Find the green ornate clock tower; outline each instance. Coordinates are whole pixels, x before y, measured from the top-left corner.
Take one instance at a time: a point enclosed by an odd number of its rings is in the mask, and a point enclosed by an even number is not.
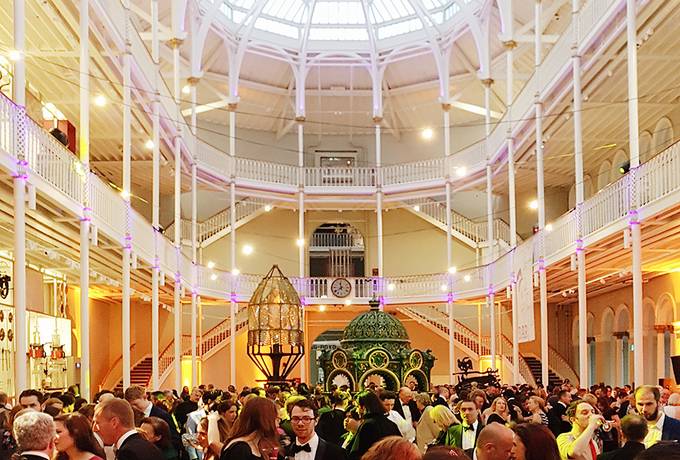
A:
[[[415,381],[419,391],[428,391],[430,381],[430,374],[435,358],[429,350],[423,351],[411,348],[408,335],[404,327],[398,319],[392,315],[379,310],[379,301],[373,300],[369,302],[370,310],[353,319],[344,330],[341,346],[331,351],[325,351],[319,359],[320,367],[324,370],[326,391],[333,383],[338,386],[347,385],[351,391],[358,391],[373,383],[389,390],[397,390],[411,381]]]

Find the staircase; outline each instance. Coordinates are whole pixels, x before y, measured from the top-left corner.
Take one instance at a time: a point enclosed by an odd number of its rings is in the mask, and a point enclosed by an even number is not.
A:
[[[536,357],[528,355],[524,355],[523,358],[527,364],[530,369],[533,376],[536,382],[540,382],[542,373],[542,364],[540,360]],[[553,370],[549,369],[548,380],[549,385],[560,385],[563,381]]]
[[[145,387],[147,386],[152,374],[152,359],[151,355],[147,355],[135,365],[133,367],[130,372],[131,385],[140,385]],[[122,376],[115,388],[115,390],[123,390]]]
[[[475,222],[458,213],[452,211],[451,221],[452,223],[452,233],[457,239],[474,248],[479,248],[486,242],[487,236],[487,221]],[[408,205],[407,209],[411,212],[424,219],[443,231],[447,232],[447,226],[446,207],[441,203],[432,199],[428,199],[424,201],[422,200],[406,200]],[[494,237],[506,248],[510,248],[510,227],[501,219],[495,219],[493,223],[494,227]],[[521,238],[517,234],[517,243],[522,242]]]
[[[230,218],[231,210],[228,208],[215,214],[202,222],[197,222],[197,240],[200,247],[206,247],[223,237],[227,235],[231,232],[231,225]],[[235,207],[236,215],[236,229],[249,222],[263,213],[270,211],[271,202],[259,198],[247,197],[237,202]],[[180,231],[182,244],[190,245],[191,240],[191,220],[182,219]],[[172,239],[174,236],[174,227],[175,223],[173,221],[167,228],[164,233],[167,237]]]

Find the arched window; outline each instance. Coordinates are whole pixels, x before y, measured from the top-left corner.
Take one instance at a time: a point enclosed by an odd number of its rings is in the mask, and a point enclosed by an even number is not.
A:
[[[640,161],[642,164],[648,160],[652,157],[654,149],[652,147],[652,134],[648,131],[643,131],[640,135],[639,141]]]
[[[606,187],[609,183],[610,179],[610,172],[612,168],[611,162],[605,159],[600,165],[598,170],[597,181],[597,190],[599,191]]]
[[[673,141],[673,128],[672,124],[668,118],[664,117],[657,122],[654,131],[652,145],[653,143],[653,151],[652,156],[660,153],[671,145]]]
[[[614,332],[614,313],[611,307],[607,307],[603,313],[601,321],[601,339],[598,345],[602,351],[602,355],[608,357],[601,365],[600,368],[601,375],[598,375],[598,381],[611,382],[615,382],[615,361],[610,358],[615,355],[615,352],[613,332]]]

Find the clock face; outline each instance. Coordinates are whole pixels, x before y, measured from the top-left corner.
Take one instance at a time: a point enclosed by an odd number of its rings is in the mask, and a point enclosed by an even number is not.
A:
[[[350,282],[346,279],[342,278],[338,278],[332,282],[331,287],[331,292],[335,297],[339,298],[343,298],[348,296],[351,292],[351,286]]]

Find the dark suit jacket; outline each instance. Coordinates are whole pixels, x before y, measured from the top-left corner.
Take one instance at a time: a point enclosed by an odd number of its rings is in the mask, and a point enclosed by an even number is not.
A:
[[[392,436],[402,436],[396,424],[389,420],[385,414],[367,414],[365,419],[359,427],[355,435],[350,449],[349,450],[349,460],[359,460],[368,449],[374,444],[385,437]]]
[[[416,403],[413,399],[408,404],[411,413],[412,421],[418,421],[421,415]],[[395,400],[394,409],[397,412],[405,419],[404,413],[401,401],[397,396],[397,399]]]
[[[170,414],[164,410],[154,405],[152,405],[150,416],[160,418],[165,421],[168,425],[170,430],[170,434],[173,446],[179,449],[181,448],[181,438],[180,436],[174,420]]]
[[[164,457],[162,453],[156,446],[142,438],[139,434],[133,434],[125,440],[121,446],[117,451],[116,456],[116,460],[164,460]]]
[[[329,443],[341,446],[343,441],[342,437],[346,432],[344,427],[345,411],[338,409],[334,409],[320,415],[316,431],[319,437]]]
[[[28,454],[30,455],[21,455],[18,457],[18,460],[45,460],[45,458],[40,456],[32,455]]]
[[[319,437],[319,443],[315,455],[314,460],[347,460],[347,452],[342,448],[334,444],[332,444]],[[290,458],[294,458],[292,452],[288,450],[287,454]]]
[[[680,441],[680,420],[670,417],[666,414],[664,421],[662,432],[662,440],[669,440]]]
[[[643,443],[628,441],[624,446],[618,449],[608,452],[602,453],[598,455],[597,460],[632,460],[641,452],[645,450],[645,447]]]
[[[571,425],[569,422],[565,422],[561,417],[566,414],[567,407],[558,401],[552,407],[548,412],[549,426],[550,429],[556,437],[560,434],[571,430]]]

